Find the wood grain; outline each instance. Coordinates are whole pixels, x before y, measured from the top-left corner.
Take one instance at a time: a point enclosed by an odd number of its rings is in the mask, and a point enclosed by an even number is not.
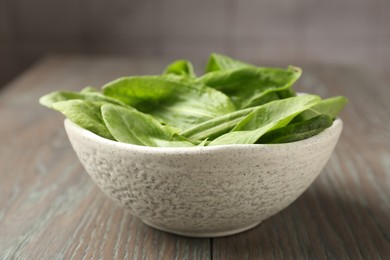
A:
[[[311,67],[303,70],[305,75],[298,85],[298,89],[303,92],[317,93],[324,97],[336,95],[346,95],[350,102],[341,116],[344,123],[343,133],[334,153],[323,172],[310,188],[288,208],[249,232],[230,237],[214,239],[212,251],[215,259],[363,259],[390,259],[390,126],[389,119],[390,105],[387,100],[390,96],[390,87],[377,79],[371,77],[359,70],[345,67]]]
[[[305,75],[298,85],[298,90],[319,94],[323,96],[346,95],[351,101],[342,115],[344,131],[335,152],[321,175],[309,189],[289,207],[252,230],[233,236],[214,239],[197,239],[178,236],[155,230],[144,225],[126,211],[113,204],[95,185],[82,168],[70,146],[62,126],[63,118],[56,113],[40,106],[37,101],[41,95],[57,89],[78,90],[87,85],[101,86],[105,82],[120,76],[133,74],[158,73],[162,70],[166,61],[101,57],[53,56],[44,60],[0,92],[0,259],[390,259],[390,140],[389,107],[390,88],[381,81],[353,68],[320,66],[304,68]]]
[[[54,57],[44,61],[1,92],[0,99],[1,142],[0,155],[0,259],[185,259],[210,259],[210,240],[181,237],[157,231],[144,225],[126,211],[113,204],[95,185],[82,168],[69,144],[63,128],[63,118],[56,113],[41,107],[38,103],[39,96],[55,89],[76,89],[89,84],[98,86],[114,78],[132,73],[158,73],[164,67],[155,62],[99,58],[64,58]]]

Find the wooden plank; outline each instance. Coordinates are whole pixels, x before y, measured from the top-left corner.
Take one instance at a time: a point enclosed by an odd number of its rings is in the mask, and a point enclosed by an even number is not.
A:
[[[289,207],[250,231],[234,236],[215,239],[195,239],[176,236],[147,227],[127,212],[116,206],[99,191],[81,167],[69,144],[62,126],[62,117],[40,106],[37,101],[40,96],[52,90],[78,90],[87,85],[100,86],[110,80],[120,76],[133,74],[160,73],[167,61],[129,60],[125,58],[95,57],[50,57],[5,88],[0,93],[0,259],[11,259],[96,259],[184,259],[260,259],[348,259],[386,259],[390,254],[390,135],[390,126],[388,118],[390,89],[378,80],[356,70],[343,67],[320,67],[304,69],[305,73],[304,79],[299,83],[299,90],[326,96],[341,94],[349,97],[350,103],[342,115],[345,127],[341,140],[325,170],[308,191]]]
[[[128,212],[113,204],[95,185],[82,168],[70,146],[63,128],[63,118],[56,113],[40,106],[37,101],[41,95],[50,91],[60,89],[80,89],[87,85],[100,85],[119,76],[131,74],[158,73],[164,68],[159,62],[104,58],[53,57],[45,60],[0,92],[0,136],[1,140],[0,153],[0,259],[185,259],[210,259],[210,239],[195,239],[177,236],[149,228],[133,217]]]
[[[318,67],[305,69],[305,75],[298,88],[304,92],[317,93],[323,96],[344,95],[351,101],[342,115],[344,130],[340,141],[333,155],[323,172],[310,188],[296,201],[286,209],[248,232],[229,237],[213,239],[213,259],[388,259],[390,254],[390,128],[389,117],[390,105],[387,100],[390,95],[390,88],[380,80],[370,77],[361,71],[342,67]]]

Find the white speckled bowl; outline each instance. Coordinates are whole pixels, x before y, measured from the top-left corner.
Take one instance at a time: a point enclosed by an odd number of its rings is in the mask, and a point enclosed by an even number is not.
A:
[[[342,121],[337,118],[332,126],[314,137],[293,143],[270,145],[233,145],[187,148],[158,148],[139,146],[111,141],[96,135],[65,119],[66,131],[73,147],[85,169],[101,189],[113,200],[152,227],[177,234],[196,237],[212,237],[229,235],[244,231],[253,227],[285,208],[307,189],[319,174],[328,160],[339,138],[342,128]]]

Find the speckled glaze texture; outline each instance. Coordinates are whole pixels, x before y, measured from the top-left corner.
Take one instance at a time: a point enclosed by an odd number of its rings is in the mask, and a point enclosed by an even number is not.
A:
[[[286,207],[305,191],[320,173],[328,160],[337,142],[342,130],[342,121],[338,118],[331,127],[314,137],[293,143],[272,145],[231,145],[208,147],[180,148],[158,148],[138,146],[111,141],[98,136],[82,128],[68,120],[65,120],[65,127],[74,150],[88,173],[105,194],[150,226],[173,233],[189,236],[204,237],[222,236],[237,233],[253,227]]]

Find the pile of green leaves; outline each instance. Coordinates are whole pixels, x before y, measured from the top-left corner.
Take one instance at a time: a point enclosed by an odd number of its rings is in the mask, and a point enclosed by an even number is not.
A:
[[[253,66],[220,54],[211,54],[204,75],[197,77],[191,63],[185,60],[178,60],[169,65],[161,76],[140,76],[122,77],[103,86],[101,92],[89,86],[79,92],[57,91],[41,97],[41,104],[62,113],[73,122],[86,129],[105,138],[131,144],[158,147],[206,146],[230,144],[283,143],[301,140],[317,134],[330,126],[347,101],[345,97],[340,96],[322,100],[319,96],[306,94],[297,96],[291,86],[301,77],[301,70],[293,66],[286,69]]]

